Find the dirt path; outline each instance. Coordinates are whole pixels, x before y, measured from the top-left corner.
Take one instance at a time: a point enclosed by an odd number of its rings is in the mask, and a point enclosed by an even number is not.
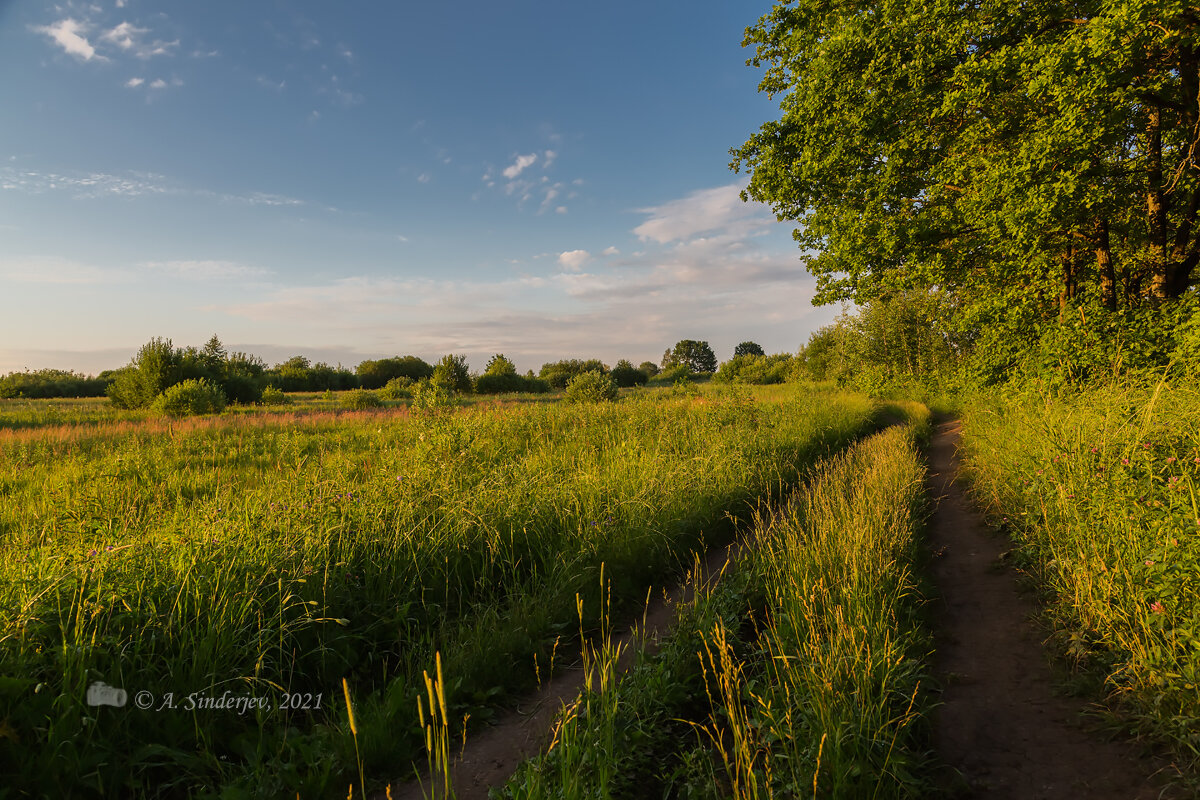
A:
[[[931,573],[942,599],[936,608],[937,638],[936,671],[945,688],[934,721],[935,746],[943,761],[960,774],[945,774],[943,784],[956,797],[989,798],[1092,798],[1122,800],[1159,798],[1158,783],[1147,776],[1155,769],[1148,761],[1137,759],[1130,744],[1111,742],[1085,728],[1081,715],[1086,703],[1053,693],[1051,674],[1037,629],[1030,620],[1036,610],[1032,601],[1018,593],[1013,571],[1001,567],[999,559],[1009,546],[1005,538],[988,530],[954,479],[960,466],[955,453],[961,430],[954,421],[938,424],[930,453],[930,490],[940,501],[930,524],[930,544],[935,554]]]
[[[526,699],[518,709],[502,717],[489,728],[470,734],[451,770],[451,786],[457,800],[487,800],[490,788],[503,785],[513,774],[520,763],[541,752],[547,746],[559,711],[577,696],[584,683],[582,666],[555,666],[553,679],[544,683],[536,694]],[[634,626],[614,637],[614,642],[624,649],[618,664],[620,671],[628,671],[634,664],[635,639],[644,639],[644,649],[650,653],[657,651],[660,641],[669,631],[675,620],[678,606],[691,601],[696,589],[696,573],[694,569],[684,583],[668,593],[659,588]],[[699,572],[699,580],[707,587],[720,579],[726,565],[736,559],[741,544],[737,542],[709,553]],[[391,800],[415,800],[441,796],[440,785],[431,786],[428,777],[423,782],[394,783],[390,788]],[[379,793],[380,800],[390,795]]]

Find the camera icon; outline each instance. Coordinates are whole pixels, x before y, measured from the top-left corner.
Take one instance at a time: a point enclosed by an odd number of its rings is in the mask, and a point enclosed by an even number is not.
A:
[[[97,681],[88,686],[86,697],[87,705],[94,707],[104,705],[116,707],[124,707],[127,702],[127,691],[111,686],[103,682]]]

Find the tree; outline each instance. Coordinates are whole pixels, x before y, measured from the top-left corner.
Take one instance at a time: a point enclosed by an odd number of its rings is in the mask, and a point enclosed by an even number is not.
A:
[[[620,359],[609,375],[618,387],[627,388],[644,384],[648,381],[649,377],[642,371],[634,367],[631,362],[625,359]]]
[[[746,355],[765,356],[765,352],[761,346],[754,342],[750,341],[746,341],[738,344],[735,348],[734,353],[735,357]]]
[[[674,366],[685,365],[695,372],[702,373],[714,373],[717,368],[717,359],[707,341],[681,340],[673,348],[665,353],[662,366],[664,370]]]
[[[489,361],[483,374],[491,376],[517,375],[517,371],[514,363],[502,354],[497,353]]]
[[[608,368],[600,361],[596,359],[583,360],[575,359],[571,359],[543,364],[538,376],[549,383],[553,388],[564,389],[571,378],[586,372],[598,372],[602,374],[608,374]]]
[[[431,380],[435,383],[455,392],[470,392],[472,388],[472,383],[467,362],[465,356],[449,354],[442,358],[434,368]]]
[[[1016,326],[1063,312],[1070,303],[1092,302],[1110,310],[1159,304],[1181,297],[1196,283],[1200,249],[1200,105],[1200,22],[1185,3],[1124,0],[1064,4],[938,0],[915,13],[910,2],[800,0],[778,4],[747,31],[744,44],[756,48],[749,64],[766,69],[759,89],[781,100],[781,114],[733,152],[732,168],[752,173],[744,196],[769,203],[781,219],[795,220],[807,267],[818,278],[817,304],[852,298],[860,304],[910,288],[939,288],[954,294],[971,320],[1011,320]]]
[[[395,357],[376,360],[365,360],[357,366],[356,373],[363,388],[372,389],[381,388],[394,378],[405,377],[415,381],[431,377],[435,368],[419,357],[408,355],[403,357]]]
[[[659,366],[649,361],[643,361],[638,367],[639,370],[645,374],[648,379],[653,377],[659,373]]]

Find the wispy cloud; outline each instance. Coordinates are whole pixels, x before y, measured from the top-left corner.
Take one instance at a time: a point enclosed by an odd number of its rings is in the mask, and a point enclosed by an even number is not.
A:
[[[648,214],[650,218],[634,229],[634,234],[644,241],[668,243],[719,229],[734,230],[742,236],[770,226],[776,221],[767,207],[761,204],[743,202],[740,197],[745,183],[733,183],[725,186],[695,191],[685,197],[652,207],[640,209],[639,213]]]
[[[255,279],[263,279],[273,275],[272,271],[267,269],[225,260],[174,260],[162,262],[148,262],[142,265],[152,272],[188,280],[206,281],[210,280]]]
[[[59,257],[27,257],[21,258],[0,260],[0,274],[5,280],[22,283],[59,284],[106,284],[131,281],[135,275],[129,270],[104,268],[92,264]]]
[[[537,153],[535,153],[526,155],[518,155],[513,164],[503,170],[502,175],[509,180],[513,180],[529,167],[533,165],[538,159]]]
[[[142,60],[160,56],[172,55],[179,45],[179,40],[165,41],[158,39],[148,39],[146,35],[150,33],[150,29],[138,27],[127,20],[99,34],[99,41]]]

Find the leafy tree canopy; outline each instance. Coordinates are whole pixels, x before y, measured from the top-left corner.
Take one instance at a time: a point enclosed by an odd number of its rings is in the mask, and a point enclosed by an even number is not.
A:
[[[698,373],[712,373],[716,371],[718,362],[710,346],[706,341],[686,340],[678,341],[672,350],[665,351],[662,366],[664,370],[676,366],[683,365]]]
[[[739,343],[735,348],[734,353],[735,357],[747,355],[760,356],[764,356],[765,352],[761,346],[751,340]]]
[[[746,197],[770,203],[780,218],[799,222],[795,235],[818,282],[817,304],[852,299],[861,304],[905,289],[938,287],[958,294],[964,314],[986,317],[1044,318],[1079,300],[1116,308],[1160,305],[1185,294],[1195,285],[1200,251],[1200,104],[1200,26],[1195,9],[1177,0],[1112,0],[1086,3],[936,0],[918,5],[898,0],[780,1],[746,33],[744,44],[756,48],[750,64],[766,69],[759,89],[780,100],[781,114],[733,152],[732,168],[751,172]]]

